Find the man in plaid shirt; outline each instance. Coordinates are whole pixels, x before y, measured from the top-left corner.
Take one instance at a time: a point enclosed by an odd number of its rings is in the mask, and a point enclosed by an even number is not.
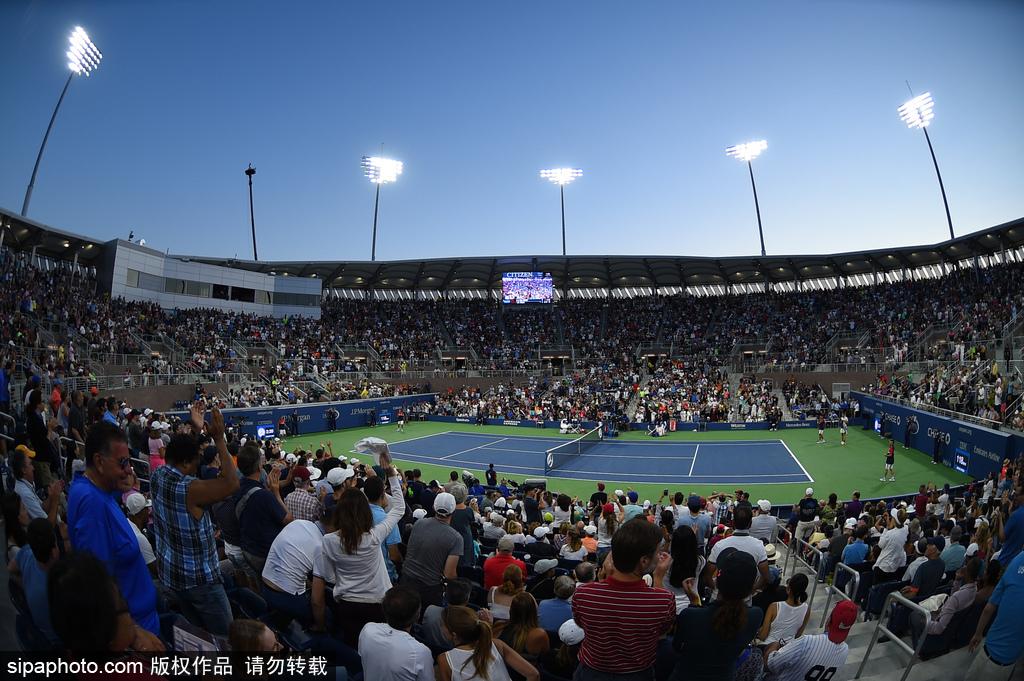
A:
[[[295,519],[316,522],[322,519],[323,513],[323,506],[321,498],[326,494],[322,487],[318,496],[313,492],[310,483],[310,472],[306,467],[300,466],[294,470],[293,478],[294,490],[285,499],[285,506]]]
[[[213,634],[226,636],[232,619],[231,608],[223,585],[209,507],[233,494],[240,485],[235,464],[227,449],[223,417],[218,409],[213,409],[207,431],[212,437],[219,455],[220,471],[217,478],[202,480],[196,477],[201,459],[200,438],[204,425],[203,417],[206,406],[198,402],[191,410],[192,434],[175,434],[165,451],[166,464],[152,473],[151,489],[160,577],[163,584],[176,594],[186,618]]]

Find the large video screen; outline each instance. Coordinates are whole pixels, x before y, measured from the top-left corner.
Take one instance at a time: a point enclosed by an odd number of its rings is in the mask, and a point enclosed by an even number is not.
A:
[[[503,303],[511,305],[530,304],[551,304],[553,296],[553,285],[551,273],[529,272],[509,272],[502,275],[502,291]]]

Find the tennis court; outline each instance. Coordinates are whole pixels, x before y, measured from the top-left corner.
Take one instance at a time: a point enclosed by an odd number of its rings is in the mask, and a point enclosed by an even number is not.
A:
[[[523,436],[449,431],[390,443],[391,455],[398,460],[457,468],[463,467],[482,469],[493,463],[499,475],[587,480],[619,479],[652,484],[765,484],[813,482],[811,477],[782,440],[744,440],[693,442],[639,442],[627,440],[608,440],[585,442],[582,451],[569,440],[549,437]],[[547,451],[558,447],[550,458]]]

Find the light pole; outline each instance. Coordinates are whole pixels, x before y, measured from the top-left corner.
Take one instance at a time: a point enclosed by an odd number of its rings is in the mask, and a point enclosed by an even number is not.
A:
[[[371,157],[363,156],[362,165],[365,176],[376,185],[372,238],[371,253],[371,261],[375,261],[376,237],[380,190],[382,184],[395,182],[403,170],[403,162],[381,157]]]
[[[565,221],[564,198],[564,186],[570,183],[582,175],[583,170],[576,168],[556,168],[552,169],[545,169],[540,171],[540,176],[558,185],[560,189],[561,207],[562,252],[563,257],[566,255],[566,238]]]
[[[763,140],[755,141],[727,147],[726,154],[731,157],[736,158],[747,163],[751,181],[758,223],[761,251],[762,258],[766,255],[761,218],[752,168],[752,161],[759,156],[761,152],[767,148],[767,142]]]
[[[927,129],[934,117],[933,107],[934,103],[930,93],[926,92],[909,100],[897,108],[901,119],[911,129],[920,128],[924,133],[935,169],[941,192],[951,239],[955,238],[950,212],[942,179],[936,157]]]
[[[254,261],[258,261],[256,235],[254,222],[253,199],[253,185],[252,176],[256,173],[256,169],[250,163],[248,167],[244,172],[248,179],[249,198],[250,208],[250,215],[252,235],[253,253],[253,257]]]
[[[70,73],[61,93],[50,120],[42,141],[25,195],[21,215],[25,217],[29,206],[38,170],[47,141],[62,102],[72,80],[75,75],[83,75],[88,76],[98,68],[102,56],[85,31],[80,27],[75,27],[69,38],[69,49],[66,54]]]

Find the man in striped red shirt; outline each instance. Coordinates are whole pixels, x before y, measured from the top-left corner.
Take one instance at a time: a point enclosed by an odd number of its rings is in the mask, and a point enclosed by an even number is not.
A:
[[[665,634],[676,618],[675,599],[666,589],[648,587],[642,577],[653,569],[654,584],[659,588],[671,562],[667,553],[656,554],[661,535],[657,527],[641,518],[636,518],[620,526],[613,536],[611,551],[604,564],[605,577],[603,581],[579,585],[573,597],[572,605],[574,621],[584,630],[585,636],[579,654],[580,665],[574,677],[576,681],[651,681],[659,639]]]

